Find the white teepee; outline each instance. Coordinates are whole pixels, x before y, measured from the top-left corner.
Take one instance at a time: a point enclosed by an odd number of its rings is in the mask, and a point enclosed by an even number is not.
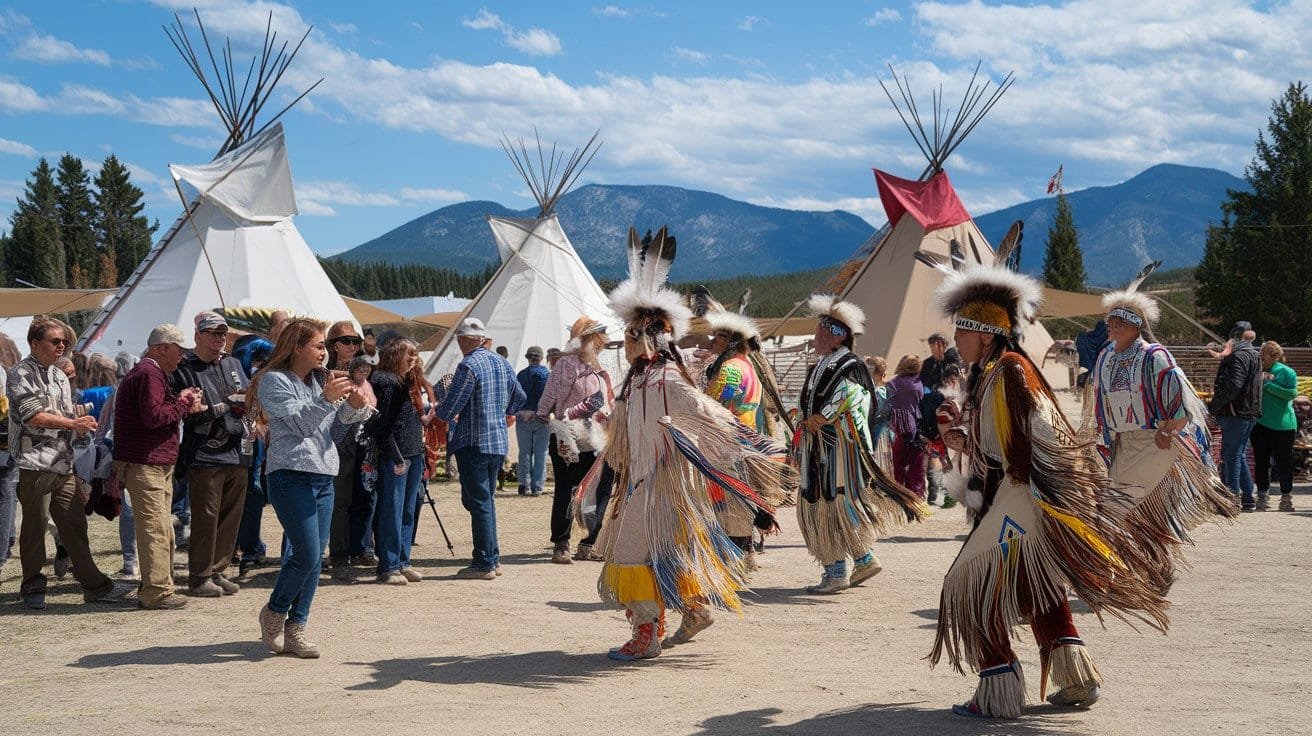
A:
[[[224,64],[214,66],[217,80],[209,80],[179,16],[166,33],[208,95],[228,134],[214,161],[200,166],[169,165],[184,211],[92,321],[80,339],[77,350],[108,353],[143,351],[150,329],[161,323],[174,323],[189,333],[196,312],[231,307],[273,308],[330,321],[352,320],[353,316],[291,220],[297,211],[282,127],[277,118],[318,85],[318,81],[270,119],[259,125],[260,113],[300,46],[279,45],[271,14],[262,52],[244,76],[232,64],[231,43],[220,47]],[[206,50],[212,48],[198,13],[196,18]]]
[[[195,313],[227,306],[278,308],[328,321],[353,320],[353,316],[291,220],[297,212],[281,124],[277,124],[206,166],[169,166],[176,183],[197,193],[188,209],[149,253],[137,270],[98,314],[79,341],[79,351],[112,353],[143,351],[148,333],[155,325],[171,321],[189,333]]]
[[[527,364],[524,354],[529,346],[565,348],[569,326],[584,314],[607,325],[609,339],[622,340],[622,328],[608,307],[607,297],[575,251],[554,212],[554,206],[581,173],[597,143],[596,136],[566,161],[553,150],[539,171],[532,168],[522,142],[518,153],[507,143],[505,148],[541,206],[537,218],[488,217],[502,263],[486,286],[461,313],[460,321],[472,317],[482,321],[495,346],[505,346],[516,370]],[[425,373],[433,382],[454,370],[462,356],[452,330],[440,342],[425,364]],[[602,358],[614,377],[618,375],[618,361],[610,350]]]

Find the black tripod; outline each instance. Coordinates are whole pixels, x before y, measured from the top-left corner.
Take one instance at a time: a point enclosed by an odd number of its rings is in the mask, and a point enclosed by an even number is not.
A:
[[[445,529],[437,510],[436,503],[428,489],[428,483],[422,485],[424,496],[420,503],[426,503],[432,511],[450,553],[454,556],[454,547]]]

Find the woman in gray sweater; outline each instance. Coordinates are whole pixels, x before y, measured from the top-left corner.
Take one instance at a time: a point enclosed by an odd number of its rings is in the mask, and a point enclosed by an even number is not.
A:
[[[285,324],[267,364],[252,380],[257,422],[267,425],[268,451],[266,462],[267,493],[290,544],[290,553],[285,557],[267,604],[259,614],[263,642],[273,653],[288,652],[302,658],[318,658],[319,650],[305,638],[309,609],[318,584],[323,551],[328,541],[339,458],[330,431],[335,419],[347,425],[365,420],[373,410],[346,375],[330,374],[321,368],[326,357],[324,323],[309,319],[294,319]]]

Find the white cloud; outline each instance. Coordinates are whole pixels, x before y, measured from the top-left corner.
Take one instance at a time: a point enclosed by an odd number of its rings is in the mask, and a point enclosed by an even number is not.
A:
[[[608,5],[600,8],[594,7],[591,11],[596,15],[606,17],[631,18],[633,14],[632,11],[612,5]]]
[[[329,21],[328,25],[335,33],[346,35],[351,34],[355,34],[358,30],[357,26],[351,23],[341,23]]]
[[[12,78],[0,76],[0,110],[12,112],[34,112],[46,109],[47,103],[34,89],[23,84]]]
[[[208,151],[212,154],[218,151],[226,140],[221,136],[212,137],[198,136],[189,136],[178,133],[173,133],[168,137],[174,142],[187,147]]]
[[[393,194],[361,192],[352,183],[339,181],[309,181],[297,183],[297,200],[308,200],[327,205],[358,206],[395,206],[401,203]]]
[[[16,141],[0,138],[0,154],[8,154],[31,158],[36,158],[38,151],[34,148],[26,144]]]
[[[14,49],[13,56],[20,59],[45,63],[83,62],[106,66],[111,66],[111,58],[106,51],[95,49],[82,49],[67,41],[48,35],[36,33],[30,36]]]
[[[901,13],[896,8],[882,8],[865,20],[865,25],[872,27],[902,21]]]
[[[673,56],[677,59],[694,63],[700,65],[704,65],[708,63],[710,55],[704,52],[694,50],[681,47],[673,47],[672,52]]]
[[[464,191],[440,188],[417,188],[405,187],[400,190],[400,198],[408,202],[421,203],[427,204],[432,203],[453,203],[465,201],[471,198]]]
[[[309,216],[323,216],[334,217],[339,214],[333,207],[310,200],[298,194],[297,199],[297,210],[300,215]]]
[[[754,30],[758,26],[769,26],[769,20],[758,16],[747,16],[740,21],[736,27],[740,30],[750,32]]]
[[[482,9],[476,17],[462,21],[465,26],[475,30],[493,30],[501,33],[505,44],[517,50],[530,55],[545,56],[555,56],[563,52],[560,40],[554,33],[540,28],[533,28],[526,31],[519,31],[488,10]]]
[[[421,32],[424,30],[424,26],[420,22],[413,20],[407,21],[407,25],[414,30]]]

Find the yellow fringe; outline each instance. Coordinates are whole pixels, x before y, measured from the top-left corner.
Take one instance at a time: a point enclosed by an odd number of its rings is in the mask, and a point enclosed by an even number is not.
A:
[[[651,567],[646,565],[619,565],[606,562],[603,567],[601,578],[599,582],[603,599],[630,608],[633,603],[644,601],[661,601],[655,577]]]
[[[1123,561],[1107,543],[1103,541],[1096,531],[1078,517],[1064,512],[1039,498],[1034,498],[1041,509],[1050,516],[1070,529],[1088,544],[1090,548],[1102,557],[1120,569],[1127,569]]]

